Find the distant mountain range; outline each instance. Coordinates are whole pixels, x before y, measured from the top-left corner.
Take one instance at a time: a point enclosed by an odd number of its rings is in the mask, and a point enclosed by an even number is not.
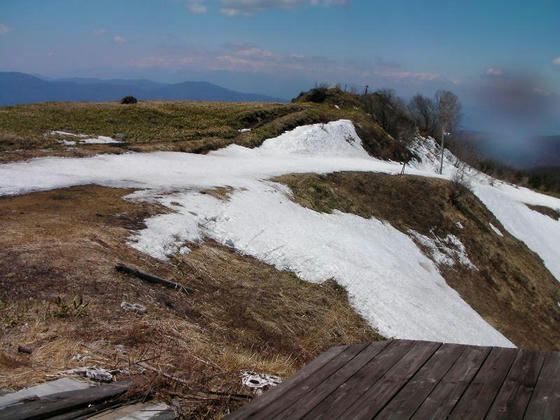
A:
[[[72,78],[56,80],[47,80],[24,73],[12,72],[0,72],[0,106],[53,101],[83,101],[98,102],[118,100],[127,95],[132,95],[139,99],[152,100],[189,100],[235,102],[284,102],[284,100],[263,95],[250,93],[243,93],[225,88],[206,82],[195,82],[189,81],[173,84],[159,83],[144,79],[132,80],[115,79],[109,80],[89,78]]]

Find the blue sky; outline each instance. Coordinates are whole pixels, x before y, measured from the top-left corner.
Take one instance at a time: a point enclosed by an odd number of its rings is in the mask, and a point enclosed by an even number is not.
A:
[[[545,103],[557,100],[560,93],[560,2],[556,0],[500,1],[308,0],[0,0],[0,70],[19,71],[53,77],[148,78],[161,81],[206,80],[239,90],[251,91],[289,98],[318,82],[393,88],[406,97],[417,92],[431,94],[437,87],[457,91],[467,107],[479,108],[480,90],[497,89],[510,101],[508,89],[521,84],[528,95],[541,96]]]

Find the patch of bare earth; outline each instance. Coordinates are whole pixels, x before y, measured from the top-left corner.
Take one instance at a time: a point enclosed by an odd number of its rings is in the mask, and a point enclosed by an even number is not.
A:
[[[324,213],[336,209],[368,218],[374,217],[388,222],[407,235],[411,229],[429,237],[445,238],[449,234],[455,235],[464,245],[469,259],[478,269],[472,269],[457,261],[451,266],[440,265],[439,270],[448,283],[488,322],[518,346],[526,348],[560,350],[560,285],[543,264],[542,260],[523,243],[509,234],[489,210],[465,187],[448,181],[431,178],[408,176],[394,176],[383,174],[342,172],[328,175],[307,174],[282,176],[274,180],[287,184],[293,190],[295,202]],[[503,232],[503,238],[491,229],[489,222]],[[413,238],[429,257],[430,250]]]
[[[81,186],[0,199],[0,388],[18,388],[40,382],[64,370],[81,366],[128,369],[139,384],[138,392],[177,402],[183,416],[200,417],[219,417],[247,401],[252,393],[240,383],[241,370],[249,370],[287,376],[328,348],[337,345],[381,339],[349,306],[346,293],[330,281],[320,285],[303,282],[288,272],[282,272],[212,241],[190,245],[192,252],[166,263],[152,258],[125,245],[132,230],[141,228],[145,218],[168,210],[157,205],[123,200],[130,190],[91,186]],[[114,267],[118,261],[193,288],[194,294],[188,295],[117,272]],[[122,301],[144,305],[148,312],[143,315],[121,309]],[[18,345],[34,350],[30,355],[18,352]],[[227,190],[212,192],[227,197]]]

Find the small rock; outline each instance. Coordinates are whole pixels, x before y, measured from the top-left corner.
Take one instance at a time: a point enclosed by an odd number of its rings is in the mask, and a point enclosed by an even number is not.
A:
[[[93,367],[82,367],[61,372],[59,375],[71,375],[75,374],[95,381],[102,382],[112,382],[113,378],[113,374],[109,371],[105,369],[101,368]]]
[[[32,348],[19,345],[18,348],[18,352],[20,353],[31,354],[33,353],[33,349]]]
[[[123,301],[120,305],[122,309],[135,312],[139,314],[146,314],[147,310],[145,306],[139,304],[133,303],[131,303]]]
[[[72,357],[72,360],[79,361],[84,361],[90,358],[91,358],[91,356],[84,354],[80,354],[78,353]]]

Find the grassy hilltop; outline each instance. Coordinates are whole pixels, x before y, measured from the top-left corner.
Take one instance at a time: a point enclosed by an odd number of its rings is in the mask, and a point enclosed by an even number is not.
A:
[[[44,156],[87,156],[99,153],[121,153],[127,151],[145,152],[158,150],[203,153],[233,144],[256,147],[265,140],[301,125],[331,121],[343,118],[351,119],[357,124],[367,147],[381,155],[393,155],[394,141],[354,103],[342,103],[338,108],[331,103],[317,103],[301,102],[289,104],[247,103],[143,101],[133,105],[122,105],[118,103],[49,103],[0,107],[0,163]],[[112,137],[123,142],[117,145],[83,145],[78,148],[68,148],[60,142],[74,138],[50,134],[55,130],[77,134],[100,135]]]

